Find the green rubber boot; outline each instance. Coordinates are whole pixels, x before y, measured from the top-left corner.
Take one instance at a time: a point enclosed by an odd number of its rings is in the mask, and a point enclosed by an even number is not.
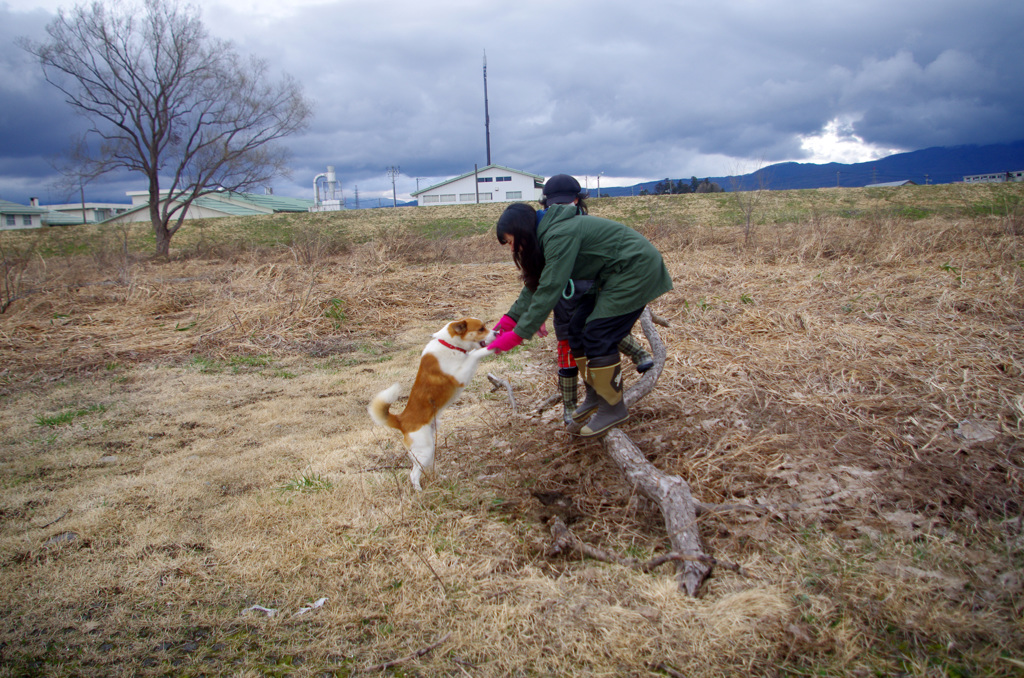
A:
[[[572,412],[571,417],[575,423],[585,422],[598,407],[601,401],[597,393],[591,384],[589,374],[588,359],[585,357],[575,359],[579,370],[583,377],[585,389],[585,394],[584,401]]]
[[[567,426],[573,424],[572,414],[576,408],[578,395],[578,369],[572,367],[559,369],[558,376],[559,389],[562,397],[563,407],[563,421]]]

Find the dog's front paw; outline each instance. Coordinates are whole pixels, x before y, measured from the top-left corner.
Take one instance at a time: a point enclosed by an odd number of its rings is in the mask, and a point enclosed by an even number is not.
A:
[[[472,350],[469,354],[470,358],[476,360],[480,360],[485,357],[492,354],[493,352],[487,348],[479,348]]]

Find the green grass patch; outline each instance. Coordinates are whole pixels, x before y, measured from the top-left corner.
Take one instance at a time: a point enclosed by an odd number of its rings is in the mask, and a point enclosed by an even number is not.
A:
[[[78,409],[65,410],[55,415],[41,415],[36,418],[36,425],[40,427],[45,427],[52,428],[70,423],[80,417],[99,412],[101,413],[106,411],[106,405],[98,404]]]
[[[342,325],[347,319],[347,315],[344,309],[344,302],[340,299],[334,298],[329,301],[327,308],[324,311],[323,316],[331,320],[335,329],[340,329]]]
[[[251,355],[233,356],[227,361],[227,365],[231,368],[233,372],[237,373],[249,368],[260,368],[270,366],[273,361],[269,355]]]
[[[313,493],[332,490],[334,485],[327,479],[323,478],[320,474],[312,473],[303,473],[289,480],[277,489],[280,494],[291,493]]]

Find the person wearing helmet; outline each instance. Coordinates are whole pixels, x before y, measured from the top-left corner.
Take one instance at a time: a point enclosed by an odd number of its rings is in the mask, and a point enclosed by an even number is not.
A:
[[[556,336],[558,368],[557,379],[563,407],[563,420],[567,426],[574,424],[572,413],[577,409],[579,369],[570,349],[568,337],[568,324],[577,306],[594,285],[592,280],[571,280],[553,310],[553,324]],[[543,217],[549,204],[575,204],[577,214],[589,214],[586,200],[588,193],[582,190],[577,180],[570,175],[560,174],[552,177],[546,183],[539,201],[543,209],[537,212],[538,223]],[[653,358],[630,332],[618,344],[619,352],[629,357],[638,373],[644,373],[654,366]],[[504,332],[514,328],[519,316],[519,310],[513,307],[495,324],[488,342]],[[543,325],[538,334],[544,336]]]
[[[621,362],[618,345],[631,331],[647,303],[672,289],[672,281],[659,251],[639,233],[620,223],[579,212],[577,203],[581,193],[578,181],[567,175],[556,175],[545,184],[543,204],[547,208],[539,220],[535,208],[525,203],[513,203],[501,214],[496,226],[498,241],[511,249],[513,260],[522,275],[524,287],[507,315],[517,322],[486,345],[495,354],[510,350],[534,335],[561,299],[570,281],[594,281],[590,288],[575,305],[565,327],[571,354],[586,385],[586,399],[571,414],[572,421],[584,424],[579,435],[596,438],[629,418],[629,411],[622,397]]]

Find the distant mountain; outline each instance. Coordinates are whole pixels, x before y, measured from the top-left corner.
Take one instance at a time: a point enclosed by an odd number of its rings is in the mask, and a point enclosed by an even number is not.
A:
[[[1024,170],[1024,140],[1005,144],[938,147],[891,155],[871,162],[849,164],[834,163],[822,164],[789,162],[771,165],[751,174],[709,178],[727,191],[752,189],[762,185],[773,190],[801,189],[833,187],[861,187],[869,184],[893,181],[910,180],[918,184],[941,184],[962,181],[965,175]],[[612,196],[638,195],[645,188],[652,194],[658,181],[650,181],[627,187],[602,188],[600,193]],[[690,177],[671,179],[689,184]]]

